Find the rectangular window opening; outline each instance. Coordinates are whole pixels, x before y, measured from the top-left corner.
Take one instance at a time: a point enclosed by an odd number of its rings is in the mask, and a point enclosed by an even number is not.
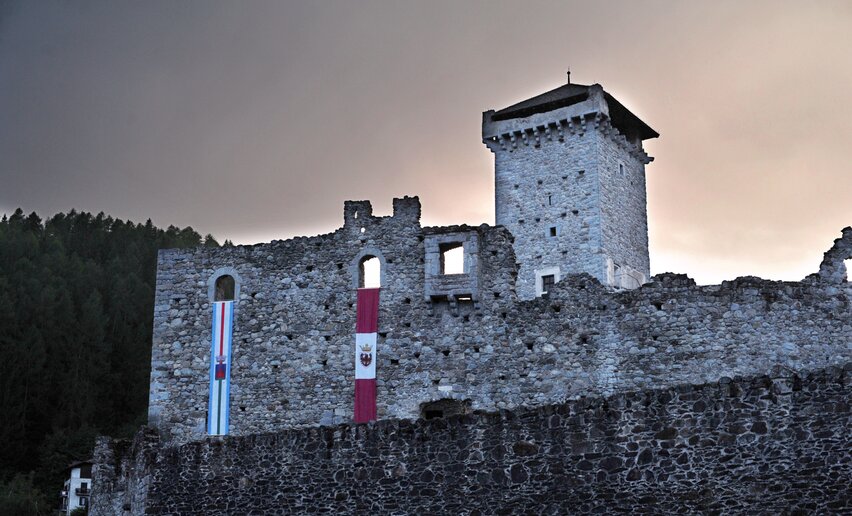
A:
[[[542,294],[548,294],[551,289],[555,283],[555,275],[542,275]]]
[[[440,256],[440,271],[442,275],[455,274],[462,274],[465,272],[464,253],[464,245],[460,242],[439,244]]]
[[[557,235],[557,227],[555,226],[551,226],[549,229],[549,237],[556,237]]]

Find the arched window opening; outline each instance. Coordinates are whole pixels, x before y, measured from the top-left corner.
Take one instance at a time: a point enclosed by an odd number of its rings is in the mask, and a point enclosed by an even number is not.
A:
[[[852,258],[843,261],[844,266],[845,264],[846,272],[846,281],[848,282],[852,282]]]
[[[233,301],[235,298],[235,281],[232,275],[224,275],[216,278],[215,286],[214,301]]]
[[[378,257],[369,255],[362,257],[359,263],[359,288],[377,288],[381,287],[381,263]]]
[[[465,272],[464,261],[464,248],[462,242],[453,242],[451,243],[444,243],[439,245],[440,253],[440,258],[441,274],[462,274]]]
[[[463,414],[467,414],[471,412],[471,404],[470,400],[441,399],[433,402],[422,403],[420,407],[421,411],[421,418],[429,420]]]

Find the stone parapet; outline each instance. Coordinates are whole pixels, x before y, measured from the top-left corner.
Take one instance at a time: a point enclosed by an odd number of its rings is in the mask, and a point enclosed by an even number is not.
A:
[[[852,457],[847,443],[852,427],[850,389],[852,365],[809,372],[777,369],[764,376],[722,377],[711,383],[626,392],[606,397],[591,397],[554,405],[467,414],[426,421],[385,420],[377,423],[287,430],[272,433],[212,439],[137,454],[134,462],[150,473],[145,503],[132,503],[124,514],[294,514],[311,512],[341,514],[436,514],[695,513],[840,514],[852,510],[847,490],[852,480]],[[133,483],[103,483],[119,491]],[[93,505],[93,514],[106,514],[101,507]],[[112,496],[121,500],[128,496],[116,491]]]

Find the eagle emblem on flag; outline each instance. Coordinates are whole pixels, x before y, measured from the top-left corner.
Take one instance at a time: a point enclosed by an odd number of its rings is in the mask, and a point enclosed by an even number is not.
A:
[[[362,352],[360,355],[360,360],[361,364],[365,367],[369,367],[372,361],[372,347],[368,343],[360,347]]]

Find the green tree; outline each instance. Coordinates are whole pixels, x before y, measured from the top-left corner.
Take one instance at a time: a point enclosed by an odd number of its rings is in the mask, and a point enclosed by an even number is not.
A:
[[[32,474],[16,474],[7,482],[0,482],[0,515],[36,516],[47,514],[50,509],[50,505],[42,492],[35,488]]]
[[[0,439],[0,504],[0,514],[26,514],[43,509],[44,494],[58,492],[65,466],[75,459],[89,458],[96,434],[129,436],[146,418],[154,292],[158,249],[220,245],[211,234],[203,237],[193,229],[171,226],[162,231],[149,220],[141,224],[75,210],[43,220],[36,214],[17,209],[12,215],[0,217],[0,357]]]

